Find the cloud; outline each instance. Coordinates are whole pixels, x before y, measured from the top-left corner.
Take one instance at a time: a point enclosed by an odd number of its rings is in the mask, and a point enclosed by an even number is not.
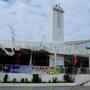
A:
[[[16,33],[16,39],[19,40],[38,40],[40,41],[43,37],[47,40],[51,40],[52,25],[51,24],[52,20],[51,15],[52,17],[52,5],[56,2],[53,0],[0,0],[0,39],[11,39],[11,35],[9,26],[12,25],[12,26]],[[89,39],[90,37],[90,4],[90,0],[58,0],[65,11],[64,16],[64,32],[65,40],[72,40]]]
[[[7,39],[8,35],[10,38],[10,33],[8,29],[11,24],[13,28],[17,34],[16,35],[17,40],[38,40],[40,41],[43,37],[45,34],[45,39],[47,40],[51,40],[51,28],[52,30],[51,25],[52,20],[51,18],[51,14],[53,2],[53,0],[44,0],[46,1],[38,0],[9,0],[5,1],[7,0],[4,0],[0,1],[0,8],[1,12],[0,17],[1,21],[0,22],[0,29],[2,26],[2,30],[7,31],[7,35],[3,32],[0,31],[0,35],[1,33],[7,36],[3,38],[6,39]],[[9,3],[12,2],[11,4]],[[3,28],[6,27],[5,29]],[[1,37],[0,39],[2,39]]]
[[[90,16],[89,18],[90,14],[90,0],[73,0],[75,1],[71,0],[61,0],[63,1],[59,0],[63,7],[65,11],[64,16],[65,17],[64,20],[64,26],[65,40],[74,40],[89,39],[90,37]]]

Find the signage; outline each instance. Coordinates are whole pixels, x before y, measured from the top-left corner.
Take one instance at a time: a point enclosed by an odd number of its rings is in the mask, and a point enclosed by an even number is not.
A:
[[[53,74],[51,75],[59,74],[59,68],[54,67],[40,66],[31,66],[17,65],[4,65],[4,67],[3,67],[5,72],[10,73],[23,73],[36,74]]]

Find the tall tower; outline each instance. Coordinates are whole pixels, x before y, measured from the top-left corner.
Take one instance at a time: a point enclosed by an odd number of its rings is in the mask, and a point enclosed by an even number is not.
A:
[[[63,26],[64,28],[63,23],[63,15],[64,11],[63,8],[60,7],[60,4],[57,4],[53,6],[53,28],[52,37],[53,43],[63,43],[64,39],[64,34],[63,36],[64,33]]]

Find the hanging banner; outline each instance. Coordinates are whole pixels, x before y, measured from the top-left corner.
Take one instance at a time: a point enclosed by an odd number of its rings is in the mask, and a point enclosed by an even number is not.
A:
[[[11,68],[10,69],[10,73],[19,73],[19,66],[17,65],[12,65],[8,65],[8,68],[10,66]]]
[[[77,56],[75,55],[73,55],[73,58],[72,58],[74,66],[77,62]]]
[[[19,73],[32,73],[32,66],[19,66]]]
[[[4,65],[3,68],[4,72],[11,73],[23,73],[36,74],[51,74],[52,75],[59,74],[60,68],[53,67],[43,66],[28,66],[20,65],[22,66],[18,65]]]
[[[55,68],[51,69],[50,73],[51,75],[55,75],[59,74],[59,69],[58,68]]]

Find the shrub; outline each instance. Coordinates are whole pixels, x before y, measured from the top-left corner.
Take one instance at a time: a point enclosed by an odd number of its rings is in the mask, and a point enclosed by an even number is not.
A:
[[[42,81],[38,74],[33,74],[32,84],[33,83],[41,83]]]
[[[15,79],[14,77],[12,82],[15,83],[16,83],[16,77]]]
[[[54,76],[52,82],[55,83],[59,82],[57,81],[59,80],[55,77]]]
[[[5,74],[3,81],[5,83],[9,82],[8,81],[8,74]]]
[[[65,73],[64,77],[63,77],[66,82],[73,82],[72,79],[72,77],[70,75],[66,74]]]
[[[80,69],[81,73],[82,74],[86,74],[87,72],[86,68],[82,68]]]
[[[24,83],[25,81],[23,77],[21,80],[21,83]]]
[[[51,83],[51,80],[49,80],[48,83]]]
[[[25,77],[25,82],[28,83],[30,83],[30,81],[26,78]]]

